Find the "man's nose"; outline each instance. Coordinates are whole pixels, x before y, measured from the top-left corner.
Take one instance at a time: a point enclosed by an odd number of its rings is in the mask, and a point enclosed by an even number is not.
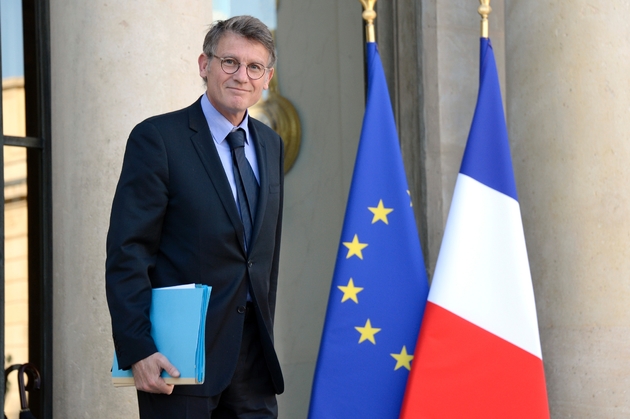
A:
[[[241,64],[235,73],[233,73],[233,78],[234,76],[237,80],[246,81],[249,79],[247,72],[247,67],[248,66]]]

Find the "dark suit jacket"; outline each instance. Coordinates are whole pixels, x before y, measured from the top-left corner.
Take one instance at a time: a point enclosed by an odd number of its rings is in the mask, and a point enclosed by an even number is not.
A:
[[[252,243],[249,249],[245,248],[242,221],[199,101],[187,108],[148,119],[136,126],[131,133],[127,145],[121,174],[113,202],[107,242],[106,283],[107,298],[112,320],[113,338],[120,366],[127,367],[157,351],[150,334],[149,312],[152,288],[191,283],[212,285],[206,328],[206,377],[203,386],[176,386],[174,392],[180,394],[211,396],[220,393],[229,383],[237,363],[244,321],[243,309],[250,281],[265,358],[277,393],[282,393],[284,386],[280,367],[273,345],[273,328],[277,283],[283,197],[283,145],[279,136],[267,126],[249,117],[249,128],[257,153],[260,183],[260,192]]]

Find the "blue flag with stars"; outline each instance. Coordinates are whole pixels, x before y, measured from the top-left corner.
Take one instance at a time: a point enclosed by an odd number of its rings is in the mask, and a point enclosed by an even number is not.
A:
[[[376,43],[367,43],[368,94],[360,141],[349,195],[312,390],[309,412],[309,419],[379,419],[398,418],[428,293],[428,282],[386,82]]]

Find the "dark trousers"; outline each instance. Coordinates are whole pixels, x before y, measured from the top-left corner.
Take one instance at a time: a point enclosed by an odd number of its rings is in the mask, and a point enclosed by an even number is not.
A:
[[[217,395],[209,397],[201,397],[177,395],[152,394],[138,391],[138,401],[141,419],[276,419],[278,415],[277,402],[262,350],[254,310],[247,310],[239,358],[235,373],[230,384],[224,391]]]

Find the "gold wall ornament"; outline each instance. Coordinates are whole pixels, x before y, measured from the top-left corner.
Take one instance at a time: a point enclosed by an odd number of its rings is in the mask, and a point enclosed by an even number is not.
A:
[[[488,15],[491,13],[492,9],[490,6],[490,0],[480,0],[480,5],[478,9],[478,13],[482,16],[481,25],[481,38],[489,38],[488,19]]]
[[[375,30],[374,25],[374,20],[377,14],[374,10],[374,7],[377,0],[359,0],[363,6],[364,10],[362,14],[363,19],[367,22],[366,27],[366,42],[376,42]]]
[[[281,136],[284,142],[285,150],[284,173],[286,174],[292,167],[298,155],[301,142],[301,125],[298,113],[290,101],[284,97],[280,95],[278,85],[277,74],[271,79],[268,92],[253,106],[249,108],[249,112],[254,118],[258,119],[269,126]]]

